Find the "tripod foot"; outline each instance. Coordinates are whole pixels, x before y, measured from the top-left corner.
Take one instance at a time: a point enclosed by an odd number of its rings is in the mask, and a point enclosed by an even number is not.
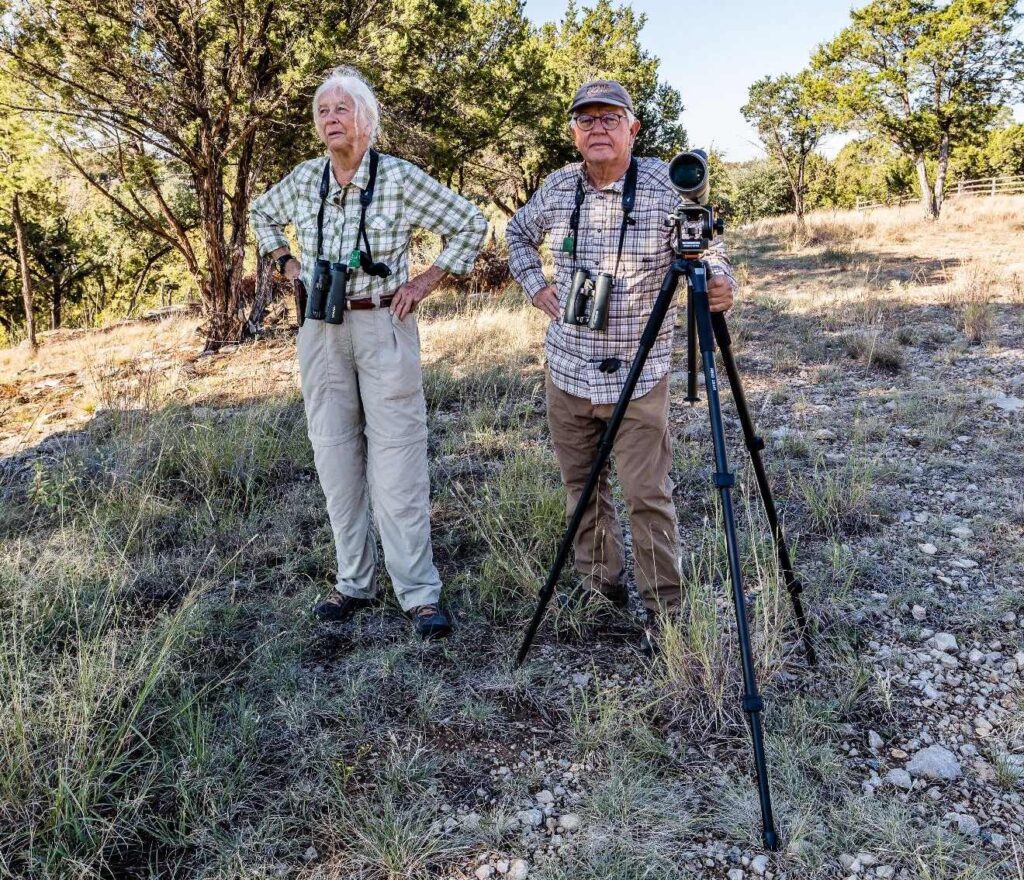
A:
[[[763,834],[763,840],[765,848],[769,851],[776,852],[781,849],[781,841],[778,834],[773,830],[765,830]]]

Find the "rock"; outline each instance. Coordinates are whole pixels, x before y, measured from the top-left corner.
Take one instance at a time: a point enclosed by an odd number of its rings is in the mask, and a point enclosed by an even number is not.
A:
[[[569,813],[559,817],[558,824],[566,832],[573,832],[578,831],[582,824],[579,816]]]
[[[956,637],[949,633],[937,633],[930,641],[930,645],[939,651],[946,653],[957,653],[959,649]]]
[[[494,868],[489,865],[482,865],[475,870],[474,875],[479,880],[488,880],[494,872]]]
[[[495,867],[497,871],[501,875],[506,875],[509,870],[509,864],[507,860],[500,860],[496,863]]]
[[[871,749],[875,751],[881,750],[884,746],[884,741],[880,735],[874,730],[869,730],[868,735],[868,744]]]
[[[980,825],[976,818],[967,814],[957,814],[956,819],[957,827],[961,834],[973,837],[980,835]]]
[[[859,864],[856,859],[856,857],[850,854],[843,853],[839,855],[839,861],[845,871],[855,871],[854,865],[859,869]]]
[[[1013,396],[1001,395],[996,395],[991,397],[989,402],[998,409],[1008,412],[1018,412],[1024,409],[1024,400]]]
[[[937,552],[937,548],[934,544],[930,543],[926,543],[922,544],[919,544],[918,547],[920,551],[927,555],[934,556]]]
[[[769,858],[762,854],[753,858],[750,866],[754,873],[762,877],[766,872],[769,864]]]
[[[478,830],[480,827],[482,817],[477,812],[472,812],[461,818],[461,824],[465,829],[473,831]]]
[[[884,780],[891,785],[906,790],[911,790],[913,782],[911,776],[906,770],[897,768],[889,771]]]
[[[907,766],[907,771],[914,776],[936,781],[951,781],[960,777],[962,771],[959,763],[951,751],[939,745],[932,745],[916,753]]]
[[[310,862],[316,859],[319,855],[317,849],[311,845],[303,854],[303,861]]]
[[[973,537],[974,533],[969,527],[963,526],[957,526],[950,531],[952,535],[961,539],[965,540]]]
[[[545,789],[538,793],[535,798],[538,804],[549,804],[554,802],[554,796],[550,790]]]
[[[522,825],[526,827],[538,828],[544,823],[544,817],[542,811],[536,809],[522,810],[517,814],[517,818]]]
[[[1005,625],[1010,626],[1014,625],[1016,621],[1016,614],[1012,611],[1006,613],[1000,617],[1000,622]]]
[[[744,880],[745,872],[740,868],[735,868],[730,870],[729,870],[727,875],[730,880]]]
[[[911,613],[914,620],[921,621],[925,620],[926,614],[926,609],[919,605],[914,605],[912,608]]]
[[[888,880],[893,877],[895,873],[895,867],[887,865],[882,865],[875,868],[875,875],[882,880]]]
[[[507,876],[511,880],[525,880],[529,873],[529,866],[525,860],[521,859],[515,859],[511,864]]]

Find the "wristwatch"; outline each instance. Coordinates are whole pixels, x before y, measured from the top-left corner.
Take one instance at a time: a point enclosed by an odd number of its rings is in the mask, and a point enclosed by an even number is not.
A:
[[[276,259],[278,270],[283,276],[288,261],[296,259],[289,253],[285,253]]]

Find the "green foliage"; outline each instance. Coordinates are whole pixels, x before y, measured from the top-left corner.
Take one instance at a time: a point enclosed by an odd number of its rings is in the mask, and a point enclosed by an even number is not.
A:
[[[810,73],[803,72],[797,76],[783,75],[776,78],[766,77],[750,85],[747,103],[741,110],[745,118],[754,125],[770,157],[784,169],[792,190],[794,207],[798,220],[803,215],[807,188],[806,169],[808,158],[828,130],[826,117],[816,100],[822,88]]]
[[[732,167],[731,173],[734,189],[732,222],[743,223],[762,217],[779,215],[792,210],[792,193],[785,170],[779,165],[769,160],[757,160]]]
[[[860,129],[885,138],[915,162],[923,205],[932,216],[939,215],[950,152],[958,144],[970,143],[996,118],[1004,104],[1017,94],[1024,65],[1024,44],[1013,32],[1021,14],[1014,0],[954,0],[946,5],[930,0],[877,0],[851,13],[852,23],[831,42],[819,48],[812,63],[824,86],[820,97],[834,124],[850,129]],[[935,158],[934,186],[926,161]]]

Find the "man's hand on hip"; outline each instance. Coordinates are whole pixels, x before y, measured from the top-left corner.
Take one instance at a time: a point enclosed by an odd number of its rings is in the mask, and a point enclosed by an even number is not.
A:
[[[726,275],[714,275],[709,278],[707,285],[709,305],[711,312],[723,312],[731,308],[734,303],[734,297],[733,284]]]
[[[555,287],[552,285],[548,285],[540,290],[532,299],[532,304],[536,307],[540,309],[553,319],[559,320],[561,313],[560,307]]]

